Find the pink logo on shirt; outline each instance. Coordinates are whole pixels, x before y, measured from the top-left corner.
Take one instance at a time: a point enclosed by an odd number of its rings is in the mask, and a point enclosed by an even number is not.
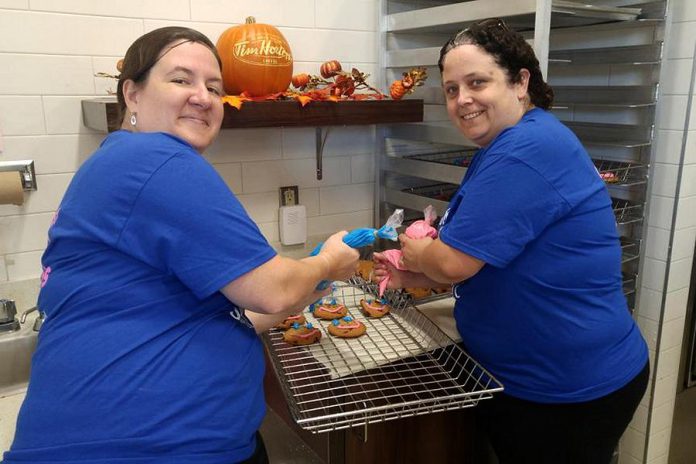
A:
[[[57,221],[60,209],[57,209],[53,216],[51,221],[50,226],[53,226],[56,222]]]
[[[43,271],[41,277],[41,288],[43,288],[46,284],[49,277],[49,275],[51,271],[51,267],[49,266],[48,266],[43,269]]]

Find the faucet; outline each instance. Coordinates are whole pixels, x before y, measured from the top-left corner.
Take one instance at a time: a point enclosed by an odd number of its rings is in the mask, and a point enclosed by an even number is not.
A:
[[[13,300],[4,299],[0,299],[0,333],[5,332],[13,332],[19,330],[20,326],[16,318],[16,306]]]
[[[37,305],[25,311],[21,315],[20,321],[23,325],[25,323],[28,315],[29,314],[34,311],[38,311],[38,315],[34,322],[33,327],[33,331],[38,332],[41,328],[45,319],[45,313],[40,310]]]

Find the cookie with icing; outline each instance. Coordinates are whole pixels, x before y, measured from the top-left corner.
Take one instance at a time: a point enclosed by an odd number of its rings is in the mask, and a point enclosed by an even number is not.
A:
[[[283,321],[274,327],[280,329],[285,330],[289,329],[292,325],[294,323],[305,324],[306,320],[305,316],[301,314],[295,315],[290,315]]]
[[[383,317],[390,312],[391,308],[385,301],[381,300],[370,300],[360,299],[360,309],[362,313],[368,317],[379,318]]]
[[[283,334],[284,341],[293,345],[307,345],[318,342],[322,336],[321,331],[313,326],[310,322],[302,325],[296,322]]]
[[[330,302],[322,302],[311,305],[310,310],[318,319],[330,320],[342,318],[348,314],[348,310],[345,305],[337,302],[335,298],[331,298]]]
[[[331,335],[342,338],[355,338],[363,335],[366,331],[366,326],[361,322],[354,319],[350,316],[346,316],[339,319],[334,319],[328,327],[328,330]]]

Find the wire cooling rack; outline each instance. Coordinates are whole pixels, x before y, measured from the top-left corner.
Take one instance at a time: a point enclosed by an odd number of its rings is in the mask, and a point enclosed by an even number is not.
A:
[[[342,339],[331,336],[327,330],[329,321],[318,321],[307,310],[302,314],[323,332],[319,343],[306,346],[293,346],[283,342],[283,331],[272,329],[263,338],[288,403],[291,414],[300,427],[311,432],[319,433],[401,418],[474,406],[481,400],[491,398],[493,393],[503,390],[503,386],[426,317],[407,302],[393,306],[390,314],[378,319],[364,317],[358,308],[360,299],[373,297],[360,288],[350,285],[338,285],[333,296],[348,307],[349,315],[367,325],[367,332],[361,337],[353,339]]]

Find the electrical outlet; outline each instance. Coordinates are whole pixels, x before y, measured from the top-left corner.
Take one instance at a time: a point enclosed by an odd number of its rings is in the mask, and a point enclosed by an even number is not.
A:
[[[280,206],[293,206],[299,204],[299,199],[298,186],[287,186],[283,187],[280,187]]]

